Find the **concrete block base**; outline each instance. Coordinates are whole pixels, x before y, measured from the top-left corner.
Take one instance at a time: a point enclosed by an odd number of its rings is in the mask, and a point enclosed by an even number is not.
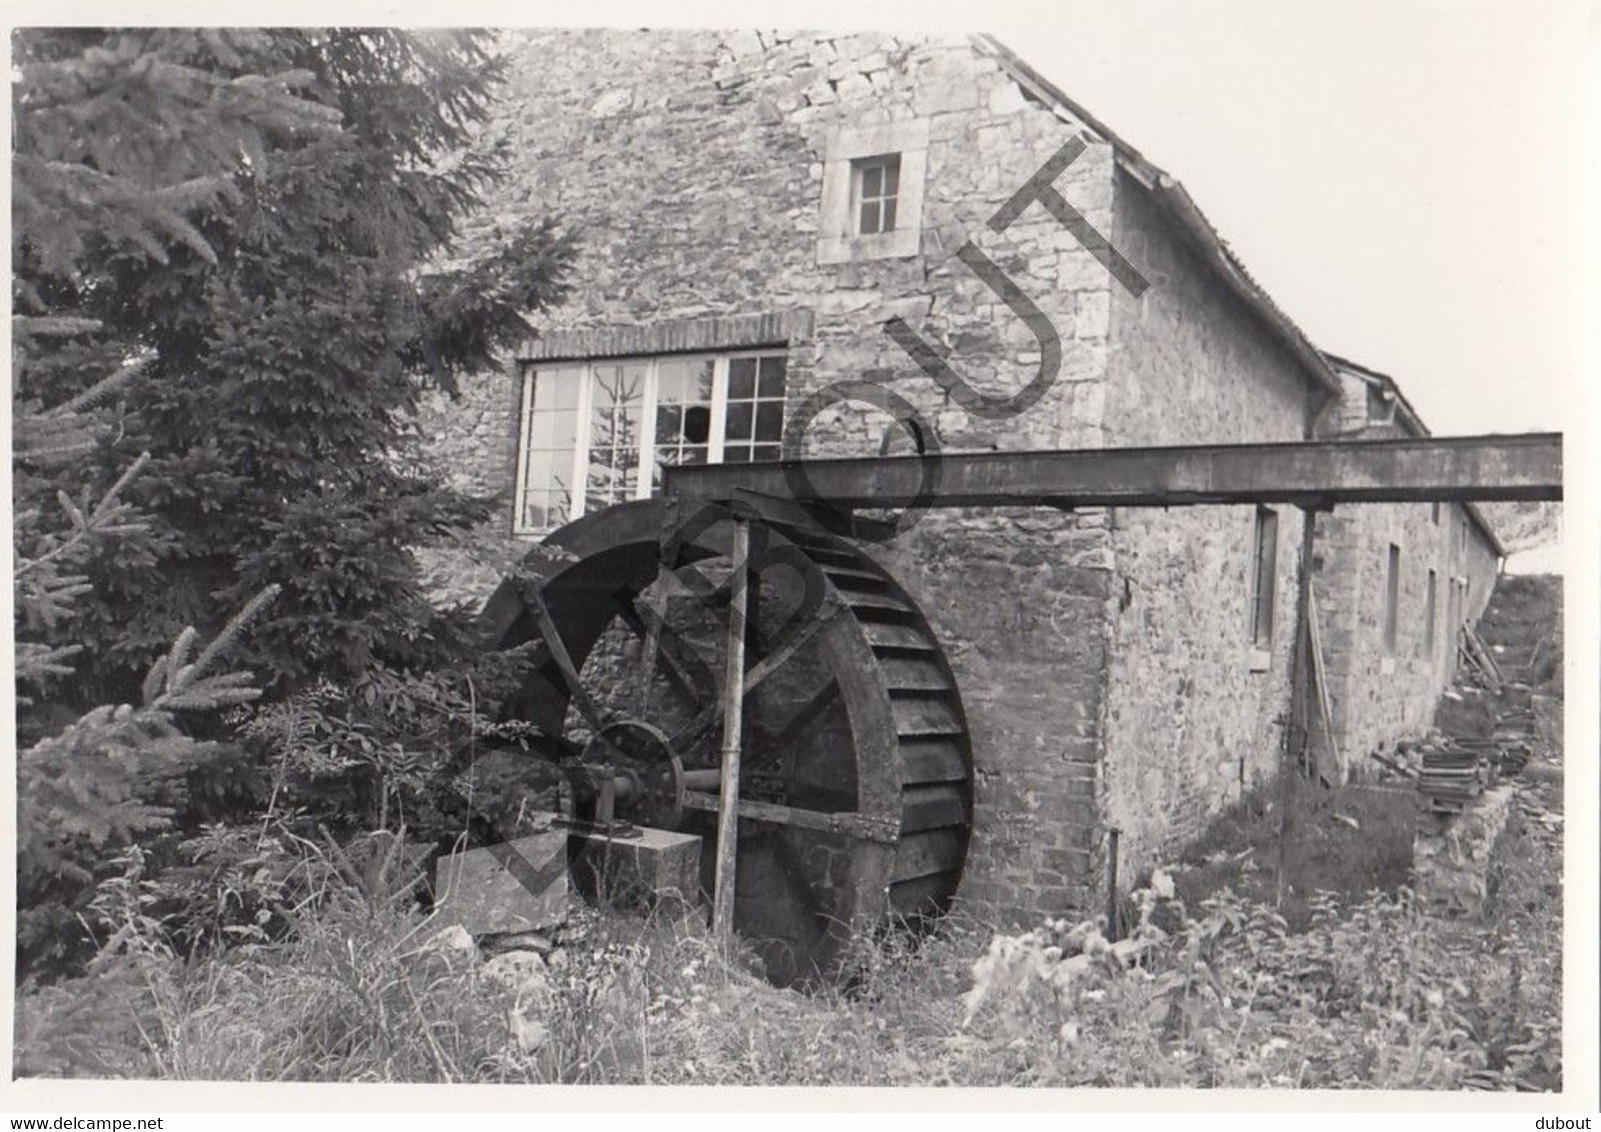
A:
[[[566,920],[569,891],[567,833],[552,831],[443,856],[436,862],[434,879],[435,909],[441,928],[457,923],[474,936],[490,933],[526,932],[553,927]]]
[[[637,827],[633,837],[610,837],[597,833],[571,834],[574,843],[572,878],[576,887],[587,899],[619,906],[650,909],[666,905],[692,905],[700,902],[700,863],[702,839],[697,836],[647,827]]]

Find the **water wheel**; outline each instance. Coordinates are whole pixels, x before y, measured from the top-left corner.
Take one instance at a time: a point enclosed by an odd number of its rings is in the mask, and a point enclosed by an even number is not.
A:
[[[835,974],[849,933],[891,921],[925,921],[947,909],[961,876],[971,821],[971,753],[961,701],[949,666],[922,613],[892,578],[852,544],[819,526],[802,509],[776,501],[739,504],[752,526],[734,927],[761,955],[772,980],[784,986]],[[733,516],[728,507],[699,508],[686,517],[670,499],[616,505],[569,524],[548,537],[495,592],[484,613],[490,635],[504,648],[533,641],[535,669],[506,711],[545,735],[544,750],[616,773],[606,803],[616,817],[702,836],[702,885],[710,892],[715,854],[723,660],[727,621]]]

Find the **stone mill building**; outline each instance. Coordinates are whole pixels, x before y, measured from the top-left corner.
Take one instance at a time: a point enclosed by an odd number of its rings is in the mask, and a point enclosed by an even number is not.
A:
[[[874,34],[543,31],[517,33],[508,104],[491,133],[516,155],[517,173],[495,202],[498,216],[556,217],[582,241],[569,302],[539,317],[540,335],[426,417],[435,456],[460,485],[499,501],[487,544],[508,552],[587,510],[656,490],[661,462],[775,460],[786,441],[812,456],[908,451],[908,432],[868,404],[832,405],[795,438],[783,424],[809,394],[840,379],[876,378],[913,405],[944,451],[1066,449],[1418,435],[1426,430],[1392,379],[1320,351],[1255,282],[1183,188],[1001,43],[984,36],[921,40]],[[1304,516],[1296,507],[1215,506],[1171,509],[939,511],[873,554],[916,599],[939,635],[962,689],[976,768],[973,836],[960,897],[1019,918],[1088,906],[1104,885],[1107,830],[1120,829],[1123,870],[1158,864],[1230,801],[1276,774],[1287,744]],[[1412,504],[1342,508],[1318,516],[1311,565],[1332,726],[1333,775],[1365,774],[1366,753],[1425,728],[1454,667],[1456,626],[1483,608],[1502,551],[1471,506]],[[1040,311],[1060,343],[1058,375],[1037,403],[1003,420],[974,417],[920,370],[883,324],[901,318],[979,393],[1003,397],[1041,372],[1042,339],[958,253],[969,241]],[[1034,200],[997,227],[995,214],[1055,156],[1051,187],[1136,270],[1117,278],[1074,229]],[[592,432],[584,422],[621,372],[640,375],[633,393],[655,447]]]

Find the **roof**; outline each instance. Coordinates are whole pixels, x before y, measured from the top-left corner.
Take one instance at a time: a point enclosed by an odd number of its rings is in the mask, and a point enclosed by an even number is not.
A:
[[[1335,370],[1347,373],[1369,385],[1381,389],[1396,406],[1396,421],[1412,436],[1426,437],[1433,434],[1393,378],[1388,375],[1330,353],[1325,353],[1326,359]],[[1505,556],[1507,551],[1479,507],[1472,501],[1461,503],[1465,513],[1484,535],[1486,540],[1498,556]]]
[[[1339,389],[1338,379],[1326,359],[1294,321],[1271,298],[1255,280],[1178,180],[1152,163],[1125,140],[990,34],[972,36],[977,49],[996,58],[1011,78],[1042,103],[1088,129],[1112,147],[1117,165],[1153,196],[1237,296],[1258,314],[1294,355],[1313,384],[1333,395]]]

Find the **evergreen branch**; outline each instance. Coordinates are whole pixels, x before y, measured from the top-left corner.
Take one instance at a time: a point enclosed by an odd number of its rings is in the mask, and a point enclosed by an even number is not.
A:
[[[96,333],[102,329],[103,323],[96,319],[62,316],[41,316],[13,315],[13,334],[18,338],[73,337]]]
[[[64,492],[58,492],[58,497],[74,526],[72,534],[61,543],[34,559],[21,560],[13,570],[14,581],[29,572],[79,549],[88,538],[97,533],[105,533],[109,528],[106,522],[114,513],[117,495],[139,474],[151,458],[147,451],[137,459],[105,494],[87,519]]]
[[[162,654],[152,665],[143,682],[141,689],[141,698],[146,705],[150,704],[163,692],[168,668],[168,655]]]
[[[149,451],[144,451],[105,494],[93,513],[98,518],[106,514],[122,491],[138,476],[150,461],[151,455]]]
[[[165,658],[166,686],[165,690],[169,692],[175,691],[180,686],[179,681],[185,674],[187,657],[195,642],[198,635],[193,626],[188,626],[180,634]]]
[[[98,450],[99,443],[91,438],[79,442],[40,448],[17,450],[14,454],[14,461],[19,463],[38,462],[51,457],[77,455]]]
[[[115,372],[69,400],[40,414],[44,419],[56,419],[78,412],[126,384],[149,366],[156,356],[155,351],[148,351],[126,363]]]
[[[283,587],[274,582],[265,588],[253,598],[226,624],[222,630],[202,652],[191,667],[193,675],[198,676],[204,673],[217,656],[233,644],[244,628],[277,599]]]

